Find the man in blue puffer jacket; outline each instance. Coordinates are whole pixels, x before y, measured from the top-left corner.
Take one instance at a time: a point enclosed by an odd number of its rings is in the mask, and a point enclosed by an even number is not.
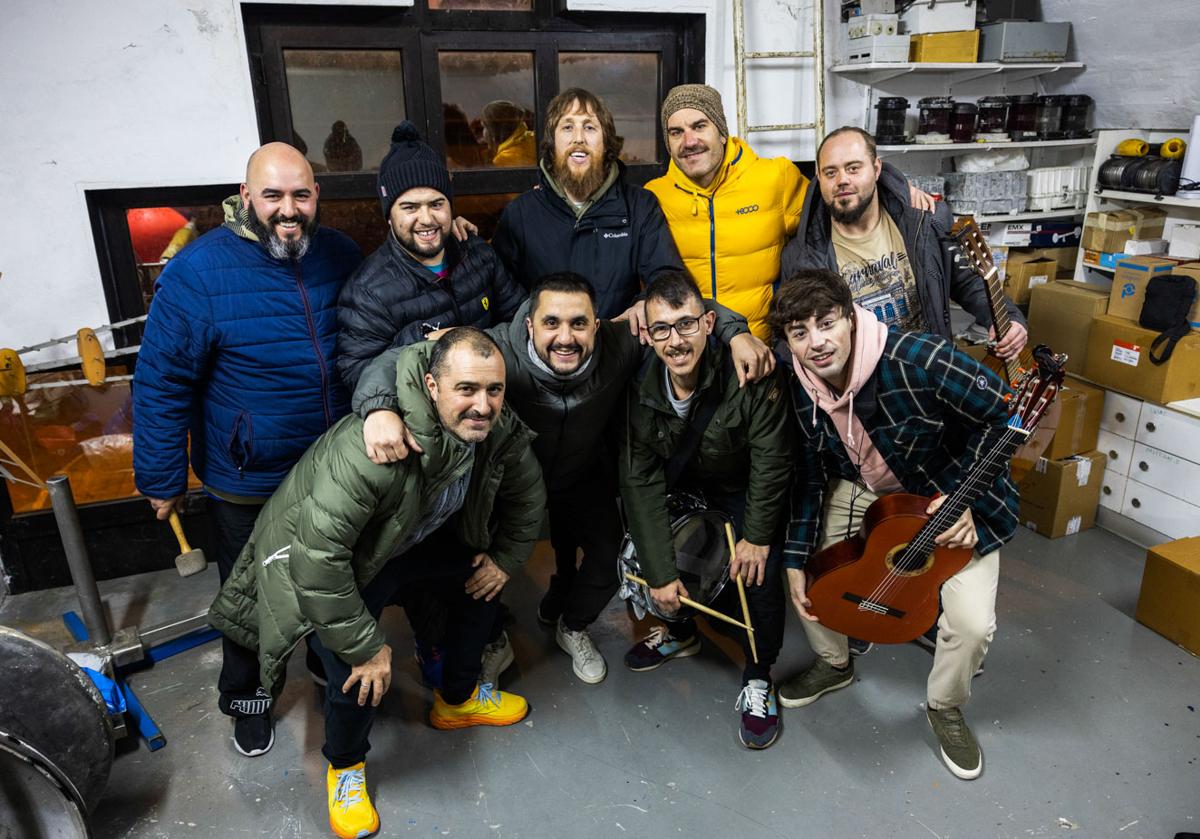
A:
[[[361,263],[361,252],[347,236],[317,224],[318,189],[310,164],[294,147],[272,142],[251,155],[240,194],[224,201],[225,225],[205,234],[170,261],[157,282],[134,378],[134,462],[136,486],[164,520],[186,492],[189,448],[193,470],[205,486],[219,539],[215,558],[223,584],[252,530],[258,511],[312,442],[348,411],[348,398],[334,368],[337,296],[344,281]],[[243,672],[258,673],[257,654],[224,640],[220,709],[235,719],[234,745],[247,757],[264,753],[273,743],[268,694],[260,689],[251,694],[226,688],[246,682]]]

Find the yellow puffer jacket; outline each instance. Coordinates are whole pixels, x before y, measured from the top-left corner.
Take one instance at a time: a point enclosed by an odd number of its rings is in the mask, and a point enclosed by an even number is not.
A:
[[[770,341],[766,318],[779,272],[781,251],[795,234],[799,224],[808,180],[787,158],[759,158],[745,142],[732,136],[727,141],[722,169],[707,189],[698,188],[672,161],[666,174],[645,184],[657,196],[684,264],[705,297],[713,298],[747,318],[752,333],[765,341]]]

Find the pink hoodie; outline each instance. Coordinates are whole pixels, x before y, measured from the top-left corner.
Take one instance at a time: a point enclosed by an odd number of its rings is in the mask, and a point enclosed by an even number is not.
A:
[[[903,487],[892,472],[853,411],[854,395],[873,373],[884,351],[887,327],[871,312],[855,304],[855,324],[852,351],[849,363],[851,372],[844,392],[839,397],[823,379],[811,373],[793,357],[793,366],[802,385],[813,401],[813,424],[817,421],[816,413],[818,406],[830,417],[852,462],[859,468],[862,478],[870,490],[879,495],[902,491]]]

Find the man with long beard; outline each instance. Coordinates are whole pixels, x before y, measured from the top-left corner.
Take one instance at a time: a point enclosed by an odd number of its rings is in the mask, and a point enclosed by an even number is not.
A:
[[[641,327],[641,304],[633,305],[643,283],[648,285],[663,272],[683,268],[658,203],[648,191],[627,182],[619,157],[624,139],[617,135],[611,112],[598,96],[577,87],[561,92],[548,106],[541,148],[539,185],[510,202],[502,214],[492,244],[514,278],[528,289],[544,275],[569,271],[587,277],[597,291],[596,314],[601,319],[628,318],[632,332],[637,335]]]
[[[166,519],[187,490],[189,449],[192,468],[203,483],[218,539],[215,561],[223,584],[249,535],[261,507],[312,442],[348,411],[348,398],[333,368],[336,333],[336,302],[340,286],[362,261],[357,246],[342,233],[317,226],[318,186],[305,156],[284,143],[269,143],[251,155],[240,193],[224,201],[225,224],[199,238],[174,257],[160,276],[145,329],[134,380],[134,463],[136,488],[147,497],[160,519]],[[224,640],[219,707],[235,719],[234,739],[237,750],[248,757],[265,753],[273,743],[269,696],[263,690],[232,687],[257,684],[257,654]]]

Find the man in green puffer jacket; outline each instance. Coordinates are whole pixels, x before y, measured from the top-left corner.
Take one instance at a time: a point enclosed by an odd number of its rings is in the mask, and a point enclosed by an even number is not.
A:
[[[327,780],[331,827],[338,836],[361,836],[378,829],[378,818],[365,792],[364,762],[374,710],[391,679],[391,652],[377,619],[401,587],[423,579],[440,586],[451,611],[442,690],[436,693],[430,721],[437,728],[511,724],[523,718],[528,710],[524,699],[477,684],[481,652],[493,619],[497,593],[529,555],[538,535],[546,499],[540,469],[529,445],[533,435],[504,404],[504,358],[492,340],[474,328],[451,329],[437,344],[421,344],[405,349],[396,367],[396,398],[424,455],[386,466],[371,463],[362,447],[362,420],[348,415],[314,443],[265,506],[251,537],[210,612],[210,622],[237,643],[259,653],[261,684],[278,697],[290,652],[309,633],[327,674],[324,754],[330,763]]]
[[[749,612],[757,641],[756,662],[744,633],[738,633],[746,658],[737,709],[742,712],[739,739],[749,749],[770,747],[779,733],[779,720],[770,672],[782,643],[786,608],[781,576],[784,514],[792,472],[794,431],[787,395],[776,374],[742,386],[725,357],[725,347],[710,339],[714,316],[704,311],[699,289],[688,275],[661,277],[646,293],[647,328],[657,355],[628,390],[626,424],[618,466],[620,489],[637,560],[651,597],[662,613],[676,613],[683,595],[706,601],[710,593],[687,590],[677,567],[668,494],[680,491],[702,494],[709,508],[723,512],[731,521],[737,542],[728,567],[730,583],[719,597],[721,609],[741,615],[733,580],[743,573]],[[699,653],[700,640],[691,617],[656,627],[624,656],[626,665],[635,672],[653,670],[669,660]],[[723,543],[724,532],[706,535]]]

